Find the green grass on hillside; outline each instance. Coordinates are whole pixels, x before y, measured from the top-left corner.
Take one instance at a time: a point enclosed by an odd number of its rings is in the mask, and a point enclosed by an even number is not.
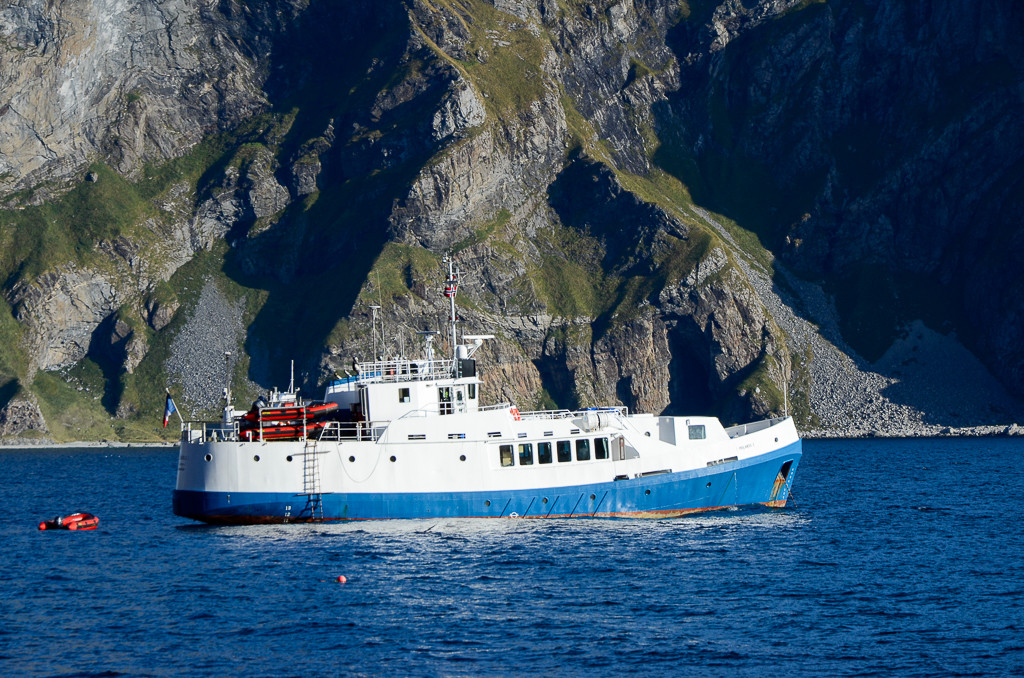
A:
[[[6,300],[0,295],[0,383],[5,383],[11,380],[25,378],[28,366],[28,357],[21,346],[23,328],[15,319],[12,314],[12,309]],[[0,403],[1,408],[4,403]]]
[[[184,182],[194,189],[210,168],[217,164],[239,138],[251,133],[259,121],[253,119],[231,134],[215,135],[198,144],[182,156],[159,164],[147,163],[138,182],[134,183],[124,178],[102,162],[93,162],[82,176],[93,173],[98,177],[96,182],[82,180],[68,192],[54,200],[41,205],[0,211],[0,273],[9,288],[17,279],[33,279],[57,266],[72,262],[88,266],[104,266],[101,257],[94,252],[96,243],[123,235],[132,237],[138,244],[144,245],[153,240],[153,234],[141,225],[148,217],[160,222],[166,217],[156,204],[172,186]]]
[[[547,303],[550,314],[568,318],[599,315],[601,308],[601,286],[604,281],[601,275],[570,260],[550,255],[542,255],[542,262],[534,278],[537,291]]]
[[[530,104],[540,99],[551,86],[546,76],[540,68],[547,39],[543,33],[537,36],[522,27],[514,16],[504,13],[482,0],[463,0],[457,4],[446,0],[437,0],[438,4],[447,5],[455,17],[466,12],[471,20],[462,22],[473,37],[465,47],[470,59],[458,63],[484,97],[484,102],[488,112],[500,120],[506,120],[528,110]],[[476,56],[483,53],[487,55],[483,64]],[[502,46],[499,42],[510,43]]]
[[[373,266],[371,275],[368,279],[373,289],[366,288],[360,295],[359,301],[365,304],[391,303],[394,298],[409,295],[416,281],[434,283],[440,279],[440,257],[425,249],[391,242],[386,244]]]
[[[785,398],[783,392],[776,384],[772,378],[771,373],[781,374],[780,365],[774,356],[764,355],[749,367],[746,375],[736,387],[736,393],[757,393],[758,399],[767,404],[771,411],[780,413],[784,410]]]
[[[511,214],[507,209],[503,208],[492,219],[479,228],[475,229],[471,235],[452,246],[451,253],[455,254],[479,243],[487,241],[493,234],[499,231],[506,226],[511,218]]]
[[[99,177],[97,182],[82,181],[79,185],[55,201],[19,210],[0,210],[0,271],[9,286],[18,278],[33,279],[54,266],[69,262],[90,264],[94,262],[93,248],[96,241],[112,239],[131,229],[145,218],[156,214],[156,207],[143,197],[135,186],[102,163],[95,163],[88,169]]]
[[[57,442],[69,442],[79,440],[119,440],[133,442],[156,441],[164,438],[158,428],[162,420],[152,419],[122,420],[114,419],[101,403],[108,383],[104,376],[102,367],[89,357],[67,371],[67,381],[57,372],[38,372],[30,389],[37,397],[40,409],[46,421],[52,438]]]

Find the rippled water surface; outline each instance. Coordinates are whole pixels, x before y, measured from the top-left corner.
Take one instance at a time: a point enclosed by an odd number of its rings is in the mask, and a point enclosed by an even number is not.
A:
[[[0,675],[74,676],[567,675],[1021,675],[1024,671],[1024,548],[1020,524],[1024,493],[1024,444],[1013,440],[808,441],[794,487],[798,509],[734,511],[663,521],[411,521],[303,526],[204,527],[171,515],[176,450],[0,451],[3,470],[0,579]],[[38,532],[39,520],[73,510],[93,511],[102,521],[96,533]]]

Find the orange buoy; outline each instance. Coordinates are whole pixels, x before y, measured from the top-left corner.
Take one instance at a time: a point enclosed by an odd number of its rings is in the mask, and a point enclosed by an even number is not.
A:
[[[347,578],[343,575],[339,575],[336,581],[339,583],[345,583],[347,582]]]
[[[510,413],[515,421],[520,421],[521,419],[520,413],[516,407],[511,407],[510,409]]]

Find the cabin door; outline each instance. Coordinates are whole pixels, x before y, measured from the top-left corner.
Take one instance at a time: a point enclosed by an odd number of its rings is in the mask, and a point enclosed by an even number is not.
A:
[[[456,387],[454,390],[455,396],[454,411],[457,413],[462,413],[466,412],[466,402],[464,388],[460,387]]]

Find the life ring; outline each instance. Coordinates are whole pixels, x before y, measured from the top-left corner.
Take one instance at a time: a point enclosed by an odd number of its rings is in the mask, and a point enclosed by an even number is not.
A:
[[[517,408],[515,407],[511,407],[510,409],[510,413],[514,420],[517,421],[521,421],[521,417],[519,412]]]

